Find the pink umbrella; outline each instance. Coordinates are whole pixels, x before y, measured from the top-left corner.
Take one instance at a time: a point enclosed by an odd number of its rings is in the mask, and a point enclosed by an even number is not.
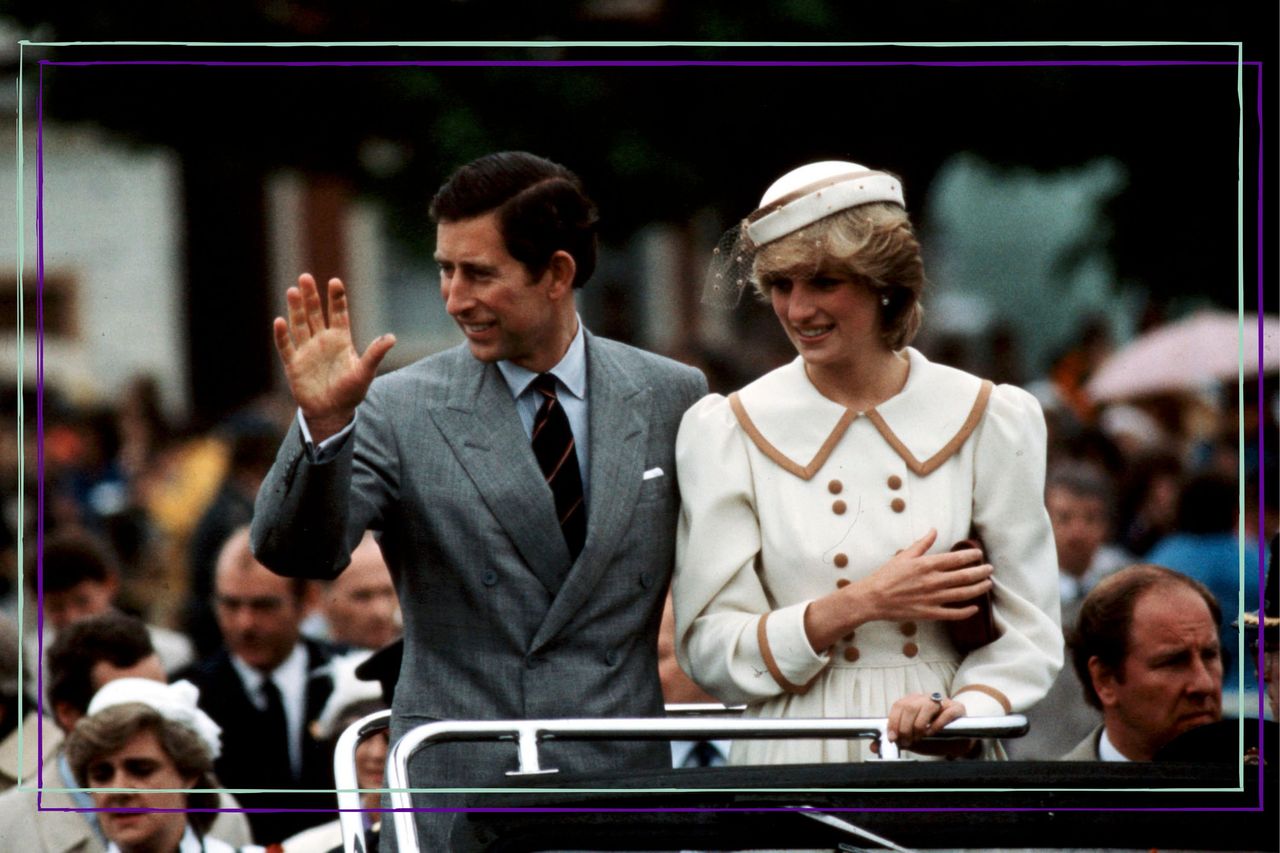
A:
[[[1244,314],[1242,334],[1239,314],[1219,311],[1203,311],[1143,334],[1107,358],[1086,385],[1086,391],[1093,400],[1100,402],[1182,390],[1196,390],[1220,380],[1230,380],[1257,375],[1259,368],[1259,333],[1258,314]],[[1280,371],[1280,317],[1264,314],[1262,334],[1262,368],[1265,373]]]

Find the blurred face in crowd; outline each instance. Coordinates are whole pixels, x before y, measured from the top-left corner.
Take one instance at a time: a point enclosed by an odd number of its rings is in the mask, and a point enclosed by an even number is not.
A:
[[[95,693],[108,682],[127,677],[149,679],[163,683],[167,682],[167,677],[159,657],[153,653],[141,659],[129,666],[119,667],[106,660],[101,660],[95,663],[90,672],[90,681]]]
[[[1090,673],[1103,706],[1107,735],[1114,745],[1130,760],[1150,760],[1159,749],[1186,730],[1220,720],[1223,668],[1217,628],[1207,605],[1197,592],[1182,585],[1164,584],[1144,590],[1135,604],[1128,643],[1128,653],[1119,672],[1109,672],[1095,657],[1089,662]]]
[[[1087,571],[1096,553],[1105,541],[1109,525],[1105,501],[1098,497],[1078,494],[1068,489],[1060,487],[1050,487],[1046,494],[1046,505],[1052,524],[1058,556],[1060,570],[1077,577],[1081,576]]]
[[[43,614],[56,632],[77,621],[109,611],[116,592],[116,584],[110,581],[99,581],[86,579],[68,589],[57,592],[46,592],[43,597]]]
[[[89,674],[91,693],[95,693],[110,681],[127,677],[145,678],[163,683],[167,682],[167,676],[158,656],[153,653],[128,666],[117,666],[107,660],[99,660],[92,665]],[[70,732],[76,723],[84,716],[84,712],[73,703],[65,701],[54,701],[53,706],[54,716],[59,726],[66,732]]]
[[[382,731],[367,738],[358,745],[355,752],[355,761],[358,786],[368,791],[361,797],[366,808],[379,808],[381,795],[372,791],[384,787],[384,775],[389,743],[389,732]]]
[[[304,614],[305,604],[290,580],[274,574],[248,555],[246,544],[243,552],[228,554],[234,542],[229,544],[220,557],[215,576],[215,608],[217,620],[228,651],[256,669],[265,672],[273,670],[291,653],[299,638],[299,626]]]
[[[119,751],[90,760],[84,771],[89,788],[131,788],[125,792],[92,792],[94,803],[99,808],[158,809],[184,809],[187,804],[187,794],[156,790],[190,788],[196,785],[197,778],[183,778],[164,749],[155,731],[144,729],[136,733]],[[186,827],[186,815],[182,812],[145,811],[137,812],[104,812],[99,813],[100,824],[105,835],[125,853],[167,853],[176,849]]]
[[[391,576],[376,542],[367,535],[352,555],[351,564],[329,585],[324,604],[326,617],[334,641],[360,648],[377,649],[389,644],[400,635],[401,621],[398,600]]]

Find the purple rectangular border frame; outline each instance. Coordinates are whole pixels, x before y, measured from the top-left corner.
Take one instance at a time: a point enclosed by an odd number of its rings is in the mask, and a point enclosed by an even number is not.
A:
[[[1088,67],[1253,66],[1256,73],[1256,115],[1258,134],[1256,205],[1257,277],[1257,340],[1259,364],[1263,363],[1264,202],[1263,195],[1263,70],[1261,61],[1154,60],[865,61],[641,60],[515,60],[296,61],[99,60],[79,61],[38,60],[40,70],[36,99],[37,125],[37,187],[36,210],[37,277],[36,305],[37,445],[37,658],[43,659],[43,556],[44,500],[43,363],[44,340],[43,309],[44,274],[43,157],[43,88],[45,67],[140,66],[261,67],[546,67],[569,68],[598,67],[930,67],[953,68],[988,67]],[[829,808],[823,812],[945,813],[958,812],[1257,812],[1265,809],[1262,743],[1264,690],[1260,665],[1255,667],[1259,692],[1259,723],[1258,806],[1234,807],[1124,808],[1058,807],[965,808]],[[804,808],[716,809],[677,808],[659,809],[501,808],[466,808],[360,809],[343,811],[521,813],[599,812],[605,813],[810,811]],[[46,808],[40,804],[44,783],[42,765],[37,772],[37,811],[137,811],[118,808]],[[1259,528],[1259,589],[1264,588],[1267,547],[1264,530]],[[244,809],[190,809],[181,811],[231,811],[235,812],[320,811],[313,809]],[[43,717],[43,672],[37,674],[37,710]],[[1259,512],[1265,512],[1265,469],[1259,477]],[[1261,370],[1256,387],[1259,409],[1265,404]],[[37,729],[37,752],[43,755],[43,730]],[[1265,437],[1259,433],[1259,454],[1265,449]]]

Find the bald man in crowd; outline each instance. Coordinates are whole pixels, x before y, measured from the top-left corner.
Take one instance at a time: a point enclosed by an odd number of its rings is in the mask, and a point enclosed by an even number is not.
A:
[[[302,630],[307,637],[331,642],[354,649],[376,649],[384,647],[400,637],[402,622],[398,598],[392,577],[378,545],[371,533],[366,532],[358,547],[352,553],[350,566],[336,578],[324,584],[319,609],[304,621]]]

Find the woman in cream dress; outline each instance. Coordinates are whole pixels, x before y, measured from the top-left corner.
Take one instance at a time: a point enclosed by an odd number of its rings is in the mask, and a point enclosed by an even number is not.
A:
[[[889,717],[889,736],[903,748],[961,716],[996,716],[1026,710],[1046,693],[1062,663],[1055,547],[1043,500],[1046,430],[1037,401],[1019,388],[991,383],[930,361],[908,345],[920,323],[923,267],[896,177],[852,163],[827,161],[798,168],[772,185],[721,264],[713,263],[713,291],[752,286],[773,308],[799,356],[728,397],[710,394],[686,413],[677,440],[678,473],[683,502],[674,590],[679,662],[699,685],[725,703],[746,703],[748,717]],[[868,756],[869,742],[853,740],[738,740],[732,763],[858,761]],[[971,616],[977,608],[964,603],[991,590],[997,639],[962,655],[949,637],[946,623]],[[949,548],[977,532],[986,551]],[[964,753],[995,755],[993,745],[963,744]]]

